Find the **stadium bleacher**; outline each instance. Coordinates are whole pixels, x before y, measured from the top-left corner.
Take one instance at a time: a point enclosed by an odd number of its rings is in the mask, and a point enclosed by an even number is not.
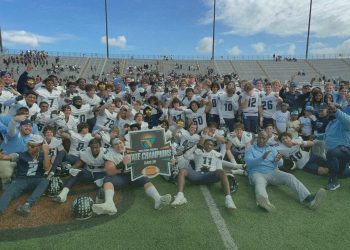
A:
[[[59,78],[71,80],[81,77],[85,78],[91,81],[93,77],[100,79],[104,79],[113,80],[118,74],[123,74],[129,71],[129,69],[137,67],[143,68],[147,64],[147,70],[151,70],[158,71],[165,74],[175,73],[179,75],[183,74],[206,75],[209,73],[222,75],[235,73],[238,74],[240,79],[245,79],[250,80],[259,78],[272,80],[276,79],[284,82],[293,78],[300,82],[304,82],[311,81],[312,78],[318,79],[324,77],[327,79],[335,79],[350,80],[350,59],[318,59],[290,61],[260,60],[200,60],[156,59],[110,58],[110,59],[94,57],[60,56],[58,64],[56,61],[57,56],[48,56],[46,65],[35,67],[31,74],[35,76],[38,75],[45,77],[50,73],[56,74]],[[7,68],[3,60],[11,56],[16,56],[19,54],[2,54],[0,57],[0,69],[9,71],[13,73],[14,79],[18,79],[19,75],[25,70],[26,66],[23,64],[11,63]],[[58,68],[58,66],[63,69],[52,72],[53,67]],[[115,72],[116,62],[118,62],[119,72]]]

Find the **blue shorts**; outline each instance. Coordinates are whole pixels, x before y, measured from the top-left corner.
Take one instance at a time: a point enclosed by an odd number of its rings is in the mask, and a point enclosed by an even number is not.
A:
[[[187,167],[186,169],[188,174],[187,175],[186,177],[191,183],[201,185],[205,185],[214,183],[219,181],[220,179],[217,173],[219,170],[207,172],[199,172],[194,170],[190,167]]]

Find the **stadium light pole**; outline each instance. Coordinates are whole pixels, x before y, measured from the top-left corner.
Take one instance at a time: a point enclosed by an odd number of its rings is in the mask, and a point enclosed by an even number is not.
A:
[[[3,48],[2,39],[2,35],[1,26],[0,29],[0,53],[3,53]]]
[[[214,60],[215,50],[215,30],[216,14],[216,0],[214,0],[213,18],[213,27],[212,42],[212,55],[211,60]]]
[[[109,60],[109,48],[108,33],[108,22],[107,7],[107,0],[105,0],[105,21],[106,37],[106,45],[107,57]]]
[[[310,0],[309,18],[308,25],[307,41],[306,45],[306,49],[305,60],[309,59],[308,58],[308,54],[309,42],[310,30],[311,20],[312,4],[312,0]]]

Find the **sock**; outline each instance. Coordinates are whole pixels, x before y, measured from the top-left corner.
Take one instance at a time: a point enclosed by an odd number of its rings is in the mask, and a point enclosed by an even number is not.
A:
[[[227,195],[226,194],[225,199],[232,199],[231,195]]]
[[[182,192],[178,192],[177,195],[177,197],[184,197],[184,193]]]
[[[159,201],[160,200],[160,196],[156,188],[152,185],[152,186],[145,189],[146,194],[151,197],[156,201]]]
[[[64,187],[59,195],[59,197],[60,197],[62,201],[66,201],[68,193],[69,193],[69,188],[65,187]]]
[[[114,190],[112,189],[109,189],[105,190],[105,203],[109,203],[110,202],[114,203],[113,199],[114,195]]]

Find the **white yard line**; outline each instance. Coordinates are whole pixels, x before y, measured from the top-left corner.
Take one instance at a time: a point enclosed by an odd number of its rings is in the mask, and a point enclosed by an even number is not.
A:
[[[217,206],[214,200],[207,187],[202,185],[201,184],[200,188],[203,195],[209,208],[212,218],[223,241],[224,245],[227,249],[237,250],[238,248],[233,239],[222,216],[221,215]]]

